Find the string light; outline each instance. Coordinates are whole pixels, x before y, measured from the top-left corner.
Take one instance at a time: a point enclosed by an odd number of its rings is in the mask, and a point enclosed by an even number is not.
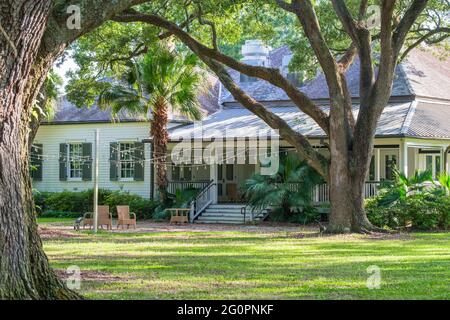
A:
[[[138,163],[142,165],[147,162],[151,164],[160,163],[158,160],[163,160],[175,156],[180,156],[184,150],[180,150],[176,155],[167,153],[168,154],[159,153],[164,155],[147,159],[134,156],[132,151],[139,150],[143,154],[142,148],[134,147],[124,150],[119,149],[111,146],[109,150],[119,153],[120,159],[124,159],[124,153],[127,153],[129,160],[119,160],[105,159],[109,162],[117,162],[116,166],[125,162]],[[67,162],[68,155],[60,152],[55,153],[57,154],[42,154],[30,153],[30,160],[35,161],[55,160],[56,158],[60,162]],[[189,165],[189,170],[194,167],[198,170],[199,167],[203,167],[206,171],[208,165],[203,163],[202,164],[203,156],[191,156],[192,164]],[[70,156],[70,162],[77,162],[83,164],[88,163],[89,169],[93,160],[93,156]],[[249,147],[228,157],[222,157],[222,161],[224,164],[227,160],[236,159],[241,154],[248,156],[251,148]],[[296,152],[295,148],[291,148],[289,149],[280,150],[280,154],[287,154],[287,152]],[[174,164],[170,161],[165,161],[165,167],[179,167],[179,165]],[[44,150],[44,147],[35,146],[32,148]],[[191,150],[199,150],[197,149],[205,150],[202,148],[191,148]],[[200,160],[198,164],[195,164],[196,160]],[[153,151],[153,154],[157,155],[159,154]],[[102,156],[99,160],[105,160]],[[65,161],[61,161],[62,158]]]

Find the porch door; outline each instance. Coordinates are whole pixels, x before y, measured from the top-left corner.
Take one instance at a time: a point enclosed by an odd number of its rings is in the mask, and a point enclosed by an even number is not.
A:
[[[218,200],[220,202],[239,202],[238,189],[238,184],[236,180],[236,177],[234,164],[218,164],[218,185],[217,183]]]

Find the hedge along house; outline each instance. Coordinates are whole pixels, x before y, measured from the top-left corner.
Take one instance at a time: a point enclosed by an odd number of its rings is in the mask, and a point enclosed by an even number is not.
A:
[[[149,136],[150,125],[146,117],[125,112],[121,112],[114,118],[109,110],[101,110],[95,105],[89,108],[78,108],[68,101],[65,97],[61,97],[58,101],[55,115],[52,120],[44,122],[39,128],[32,148],[31,157],[33,187],[39,191],[60,192],[64,190],[73,191],[80,191],[93,188],[93,160],[95,137],[95,129],[99,129],[100,133],[99,156],[99,188],[114,190],[122,190],[148,198],[153,196],[152,184],[154,172],[152,162],[151,145],[141,142]],[[218,82],[212,78],[210,90],[199,97],[202,109],[206,115],[218,109]],[[171,114],[169,128],[173,128],[191,122]]]
[[[408,58],[397,67],[391,98],[379,121],[374,144],[374,151],[366,185],[366,196],[375,195],[381,180],[392,180],[394,166],[409,176],[416,170],[431,170],[434,178],[448,166],[448,157],[450,142],[450,59],[441,60],[429,52],[416,49],[411,52]],[[248,147],[261,131],[266,131],[271,139],[278,139],[278,134],[272,130],[259,118],[236,102],[229,92],[222,90],[220,97],[221,109],[203,120],[200,124],[190,124],[170,130],[171,150],[178,148],[180,142],[190,141],[195,153],[195,148],[207,149],[218,139],[224,139],[224,144],[234,150],[233,163],[214,164],[198,163],[198,157],[194,157],[190,164],[171,165],[170,180],[170,190],[192,186],[202,189],[192,218],[209,222],[242,220],[237,213],[243,205],[224,205],[243,201],[239,193],[239,186],[253,173],[260,169],[260,164],[250,161],[248,154]],[[327,137],[319,126],[310,118],[293,105],[283,91],[262,80],[256,79],[231,71],[233,77],[247,93],[285,120],[294,128],[307,137],[314,146],[327,153]],[[246,41],[242,49],[243,61],[250,64],[269,66],[280,69],[282,73],[325,110],[329,110],[327,85],[323,75],[319,74],[315,79],[303,83],[301,74],[289,73],[288,68],[291,53],[286,46],[272,50],[257,40]],[[354,113],[357,116],[359,105],[359,63],[356,61],[346,74],[348,85],[352,94]],[[314,197],[317,202],[328,201],[327,185],[318,187],[314,192]],[[246,163],[237,163],[239,150],[247,150]],[[281,152],[296,152],[284,141],[280,140]],[[218,212],[228,212],[235,215],[232,220]]]

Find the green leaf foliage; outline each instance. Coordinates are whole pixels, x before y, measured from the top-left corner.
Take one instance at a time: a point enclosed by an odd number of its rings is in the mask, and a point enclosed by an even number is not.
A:
[[[274,175],[269,176],[256,173],[243,184],[242,190],[249,206],[254,210],[258,211],[270,207],[274,208],[275,215],[279,215],[278,220],[288,220],[295,215],[303,214],[303,218],[308,214],[314,211],[312,207],[312,188],[323,181],[316,171],[309,166],[294,153],[286,155],[282,155],[278,172]],[[303,219],[303,223],[311,219]]]

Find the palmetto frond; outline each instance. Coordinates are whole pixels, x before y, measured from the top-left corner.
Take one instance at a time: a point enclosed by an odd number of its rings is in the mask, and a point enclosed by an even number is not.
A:
[[[263,209],[269,206],[282,207],[306,207],[310,205],[311,201],[311,191],[314,186],[322,182],[322,178],[312,168],[308,166],[306,162],[300,160],[296,154],[290,154],[284,157],[280,163],[277,174],[270,176],[255,174],[244,183],[243,190],[250,206],[255,209]]]
[[[443,172],[438,176],[438,180],[441,187],[441,188],[445,189],[448,194],[450,191],[450,174],[445,172]]]
[[[191,119],[197,120],[201,119],[202,115],[197,97],[200,89],[201,79],[199,72],[196,68],[197,62],[197,58],[193,55],[183,55],[177,56],[164,48],[157,47],[144,56],[144,58],[134,63],[130,62],[129,67],[129,71],[124,77],[127,83],[140,95],[149,99],[152,109],[158,105],[153,102],[163,99],[170,105],[172,109]]]
[[[417,192],[423,191],[427,187],[427,183],[431,184],[433,180],[432,174],[430,170],[420,171],[421,170],[416,170],[413,175],[409,178],[403,173],[396,169],[394,169],[394,182],[386,185],[381,189],[380,197],[381,195],[380,204],[385,206],[389,206],[393,205],[398,202],[405,200],[408,196]]]
[[[99,97],[98,102],[100,108],[111,108],[112,114],[117,115],[120,111],[125,110],[134,114],[147,115],[148,110],[149,108],[148,104],[148,100],[144,97],[135,89],[130,86],[120,85],[114,85],[102,92]]]

